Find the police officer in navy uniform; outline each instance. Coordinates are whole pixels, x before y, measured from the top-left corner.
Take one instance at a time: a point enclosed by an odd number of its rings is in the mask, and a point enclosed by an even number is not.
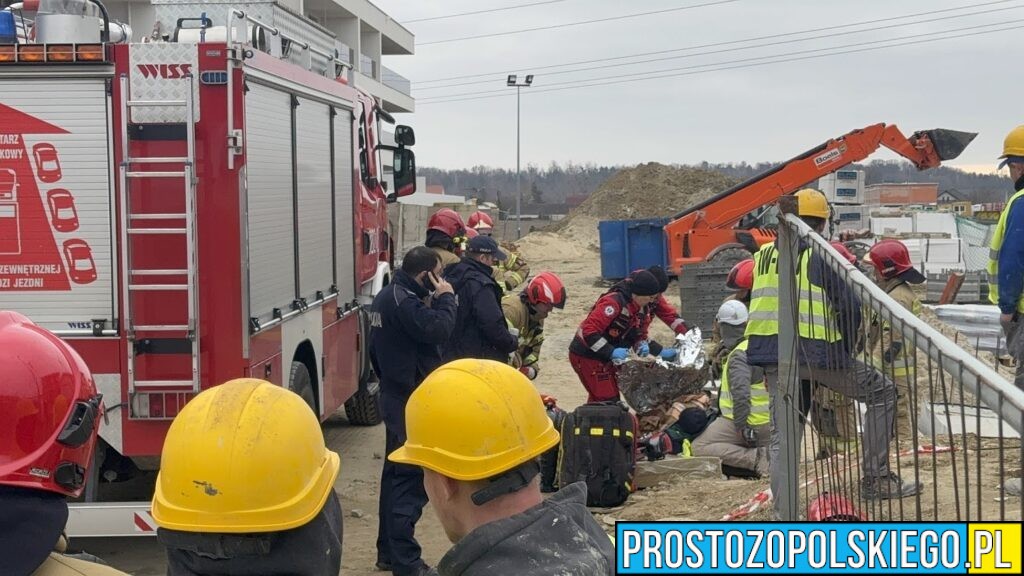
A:
[[[442,352],[445,362],[463,358],[488,359],[507,363],[510,355],[518,349],[518,339],[511,334],[501,306],[502,289],[492,276],[494,264],[507,258],[494,239],[488,236],[477,236],[468,242],[465,256],[459,263],[445,269],[445,279],[450,281],[457,295],[459,304],[455,330],[450,341],[446,343]]]
[[[441,278],[443,270],[439,255],[430,248],[419,246],[408,252],[390,284],[375,297],[371,311],[370,358],[381,385],[381,407],[386,430],[386,453],[391,453],[406,442],[405,409],[409,397],[423,379],[441,363],[438,346],[451,338],[455,324],[457,304],[452,286]],[[421,558],[421,549],[414,536],[415,526],[427,501],[421,468],[385,461],[382,472],[379,505],[378,556],[377,567],[398,576],[421,575],[430,569]]]

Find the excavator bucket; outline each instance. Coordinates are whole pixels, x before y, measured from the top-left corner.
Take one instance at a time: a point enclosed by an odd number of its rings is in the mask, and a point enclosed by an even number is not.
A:
[[[973,140],[977,135],[977,133],[964,132],[960,131],[944,129],[935,129],[917,132],[914,136],[918,139],[925,135],[931,143],[936,154],[941,161],[956,159]]]

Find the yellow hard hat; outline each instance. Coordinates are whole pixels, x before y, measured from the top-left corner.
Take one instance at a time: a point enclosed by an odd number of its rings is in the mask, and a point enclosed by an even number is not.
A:
[[[427,468],[455,480],[470,481],[491,478],[530,461],[558,443],[559,436],[546,412],[537,390],[521,372],[505,364],[490,360],[462,359],[445,364],[429,375],[410,397],[406,410],[407,442],[389,455],[390,461]]]
[[[798,216],[816,217],[826,219],[830,218],[830,210],[828,201],[823,193],[815,189],[809,188],[798,190],[794,195],[798,201],[798,206],[797,211]]]
[[[1003,153],[999,158],[1003,159],[1012,156],[1024,157],[1024,125],[1020,125],[1009,132],[1004,141]]]
[[[263,380],[244,378],[230,381],[202,392],[187,404],[173,421],[164,442],[161,464],[152,505],[152,514],[159,527],[189,532],[250,533],[283,531],[306,524],[318,514],[331,492],[340,467],[338,455],[326,448],[317,418],[299,395]]]

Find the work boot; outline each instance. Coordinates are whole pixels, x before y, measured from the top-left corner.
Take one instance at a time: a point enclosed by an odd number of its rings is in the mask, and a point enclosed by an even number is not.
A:
[[[388,572],[392,572],[392,565],[390,560],[384,559],[378,559],[375,565],[377,571]]]
[[[897,474],[890,472],[885,476],[870,478],[866,477],[861,479],[861,496],[867,500],[878,500],[897,499],[912,496],[920,493],[923,487],[920,483],[903,481]]]

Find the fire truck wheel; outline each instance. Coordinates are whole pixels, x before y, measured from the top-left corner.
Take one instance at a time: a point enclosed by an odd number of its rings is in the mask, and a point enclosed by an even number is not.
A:
[[[380,408],[380,392],[379,383],[373,377],[365,386],[361,386],[357,392],[345,403],[345,413],[351,424],[369,426],[379,424],[382,420],[382,414]]]
[[[293,361],[291,368],[288,389],[299,395],[316,414],[316,402],[311,378],[307,367],[301,362]]]

